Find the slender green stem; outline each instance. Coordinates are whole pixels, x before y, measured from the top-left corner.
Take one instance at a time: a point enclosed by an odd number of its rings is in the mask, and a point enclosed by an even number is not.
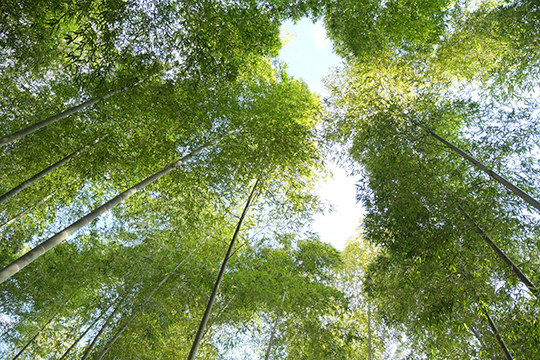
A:
[[[482,310],[494,335],[495,335],[497,341],[507,360],[513,360],[513,358],[499,332],[496,326],[491,317],[484,306],[482,306]]]
[[[508,265],[517,276],[523,284],[525,284],[532,294],[538,297],[539,293],[538,289],[536,287],[521,270],[519,267],[514,264],[511,260],[493,241],[476,223],[463,208],[459,205],[457,205],[458,208],[477,233],[481,235],[484,240],[494,251],[504,263]]]
[[[243,221],[246,215],[251,202],[254,196],[259,180],[257,180],[250,194],[236,228],[220,270],[203,316],[188,357],[188,360],[194,360],[207,323],[221,282],[222,281],[227,264],[230,258]]]
[[[111,134],[109,132],[90,143],[79,149],[52,165],[30,178],[10,190],[4,194],[0,196],[0,204],[10,199],[42,178],[49,174],[75,157],[85,152],[89,149],[94,145],[109,135]]]
[[[133,84],[112,90],[99,96],[88,100],[76,106],[70,108],[60,113],[50,117],[42,121],[9,135],[0,138],[0,147],[20,139],[25,136],[30,134],[71,115],[85,108],[93,105],[102,100],[104,100],[114,95],[124,91],[141,83],[151,76],[147,76]]]
[[[128,189],[64,229],[40,244],[5,267],[0,272],[0,283],[5,281],[38,258],[65,240],[72,234],[90,223],[101,215],[127,199],[137,192],[183,164],[187,161],[195,157],[207,148],[233,133],[235,131],[230,131],[218,137],[217,137],[201,146],[189,154]]]
[[[425,131],[429,133],[432,137],[436,139],[442,143],[447,147],[455,152],[473,164],[474,166],[483,171],[511,191],[511,192],[520,197],[529,204],[539,210],[540,210],[540,202],[535,199],[531,196],[513,184],[487,167],[479,161],[474,158],[457,147],[436,134],[428,128],[422,127]]]

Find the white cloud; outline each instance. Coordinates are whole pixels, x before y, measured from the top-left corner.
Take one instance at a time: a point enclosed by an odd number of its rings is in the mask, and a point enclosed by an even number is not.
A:
[[[346,244],[347,239],[356,234],[356,231],[360,224],[360,220],[364,212],[362,205],[356,202],[356,193],[355,184],[358,179],[347,176],[344,170],[329,162],[328,167],[332,171],[334,178],[323,183],[320,183],[317,190],[322,199],[327,201],[334,205],[334,213],[316,214],[313,230],[319,234],[322,241],[329,243],[339,250],[343,250]]]
[[[322,23],[318,22],[314,26],[310,33],[311,36],[316,45],[317,49],[320,50],[324,49],[326,46],[330,44],[329,38],[328,40],[326,36],[326,31]]]

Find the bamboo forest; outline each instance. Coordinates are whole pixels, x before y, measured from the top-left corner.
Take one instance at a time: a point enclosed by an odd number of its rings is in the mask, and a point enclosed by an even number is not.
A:
[[[1,0],[0,15],[0,359],[219,359],[394,360],[417,359],[540,359],[540,46],[540,2],[533,0]],[[290,74],[279,53],[286,40],[282,25],[306,20],[323,24],[332,48],[342,61],[322,78],[327,94],[312,93],[305,81]],[[334,162],[355,181],[354,200],[363,206],[356,228],[341,251],[313,231],[314,217],[330,212],[332,207],[316,190],[316,185],[330,177],[329,162]]]

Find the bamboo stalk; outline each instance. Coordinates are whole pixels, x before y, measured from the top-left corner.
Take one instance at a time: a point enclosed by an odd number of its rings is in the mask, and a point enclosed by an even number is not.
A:
[[[207,323],[221,282],[228,262],[230,258],[243,221],[246,215],[251,202],[254,196],[256,188],[259,183],[259,180],[257,180],[249,196],[241,216],[239,220],[225,257],[222,263],[220,271],[211,294],[204,314],[201,320],[200,325],[194,340],[192,347],[188,356],[188,360],[194,360]]]
[[[484,306],[482,306],[482,310],[487,320],[492,331],[495,336],[497,341],[503,352],[504,353],[507,360],[513,360],[513,358],[500,334],[496,326],[491,317]]]
[[[65,240],[72,234],[90,223],[104,213],[127,199],[137,192],[165,175],[180,166],[187,161],[198,155],[204,150],[234,132],[230,131],[218,137],[217,137],[201,146],[189,154],[159,171],[123,192],[104,204],[45,241],[40,244],[5,267],[0,272],[0,283],[5,281],[35,260]]]
[[[46,324],[42,326],[40,330],[28,341],[25,345],[12,359],[13,360],[17,360],[20,356],[30,345],[48,326],[56,317],[60,312],[65,305],[72,299],[70,298],[71,299],[66,300],[63,304],[47,322]]]
[[[80,104],[70,108],[62,112],[48,118],[42,121],[27,127],[12,134],[0,138],[0,147],[17,140],[36,131],[71,115],[85,108],[93,105],[100,101],[122,92],[130,88],[138,85],[148,79],[150,75],[139,80],[132,84],[112,90],[94,98],[88,100]]]
[[[508,265],[517,276],[523,284],[525,284],[530,292],[538,298],[539,292],[535,285],[531,282],[518,266],[515,265],[508,257],[493,241],[476,223],[460,205],[457,205],[458,209],[460,210],[467,220],[473,227],[477,233],[481,235],[484,240],[494,251],[504,263]]]
[[[92,323],[87,328],[72,344],[63,354],[59,359],[59,360],[63,360],[79,342],[94,326],[114,305],[115,301],[113,301],[109,306],[106,311],[102,312]]]
[[[169,273],[152,291],[134,311],[122,327],[117,331],[113,337],[105,346],[95,359],[96,360],[100,360],[108,351],[114,344],[131,322],[138,314],[143,309],[145,304],[148,303],[153,296],[160,288],[176,271],[185,261],[191,257],[191,255],[197,251],[199,247],[203,245],[206,241],[205,238],[195,249],[190,252],[186,258],[185,258],[171,271]]]
[[[85,152],[89,149],[94,145],[109,135],[111,134],[108,133],[98,138],[91,143],[86,145],[67,156],[30,178],[15,187],[4,194],[0,196],[0,204],[10,199],[15,196],[23,190],[30,186],[39,180],[52,172],[75,157]]]
[[[285,291],[282,297],[281,305],[280,310],[277,315],[272,329],[269,341],[265,355],[265,360],[269,360],[274,339],[280,319],[281,319],[281,314],[286,295],[287,292]]]
[[[474,165],[474,166],[483,171],[496,181],[503,185],[513,193],[522,198],[526,202],[540,211],[540,202],[535,199],[531,196],[504,178],[496,173],[474,158],[454,145],[442,138],[426,127],[422,127],[425,131],[429,133],[432,137],[444,144],[444,145],[464,158]]]
[[[96,335],[93,340],[88,346],[85,351],[81,359],[82,360],[86,360],[95,346],[97,342],[101,336],[107,328],[110,325],[111,321],[118,312],[125,301],[128,298],[128,294],[126,294],[115,308],[113,312],[109,315],[107,319]]]

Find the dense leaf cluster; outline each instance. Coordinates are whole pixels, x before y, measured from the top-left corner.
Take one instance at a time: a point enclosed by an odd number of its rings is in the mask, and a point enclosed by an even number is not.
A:
[[[386,36],[374,25],[361,32],[374,41],[354,40],[350,32],[353,25],[330,24],[330,34],[337,39],[336,48],[347,57],[347,64],[326,79],[330,91],[326,131],[328,139],[346,146],[341,159],[364,178],[358,182],[358,199],[367,207],[363,223],[365,240],[380,249],[366,273],[365,292],[375,305],[382,324],[397,331],[395,341],[402,343],[409,358],[447,359],[509,357],[526,359],[538,357],[538,329],[533,320],[538,314],[539,253],[538,210],[493,176],[499,175],[532,197],[538,200],[538,103],[529,99],[527,91],[538,84],[536,70],[527,68],[537,61],[537,50],[524,40],[537,32],[536,4],[525,2],[497,5],[484,3],[471,10],[461,6],[431,2],[425,10],[427,23],[413,25],[414,33],[396,32]],[[512,16],[526,9],[527,14],[519,18]],[[376,22],[387,12],[377,12]],[[439,16],[443,16],[445,27],[440,27]],[[406,15],[398,21],[411,21]],[[380,35],[385,42],[376,42]]]
[[[0,6],[0,242],[1,354],[7,358],[177,359],[187,356],[233,232],[240,226],[240,233],[199,347],[197,358],[376,359],[434,359],[539,358],[538,286],[540,282],[538,207],[538,105],[533,96],[538,87],[538,3],[533,1],[476,2],[432,0],[349,1],[320,0],[298,1],[141,1],[137,0],[5,1]],[[341,254],[305,229],[323,205],[311,190],[324,170],[324,150],[331,148],[334,156],[360,177],[357,196],[366,209],[361,231]],[[272,59],[280,49],[279,26],[284,19],[323,18],[335,50],[346,62],[326,79],[330,95],[323,103],[300,81],[292,78]],[[237,220],[255,180],[258,188],[244,224]]]

